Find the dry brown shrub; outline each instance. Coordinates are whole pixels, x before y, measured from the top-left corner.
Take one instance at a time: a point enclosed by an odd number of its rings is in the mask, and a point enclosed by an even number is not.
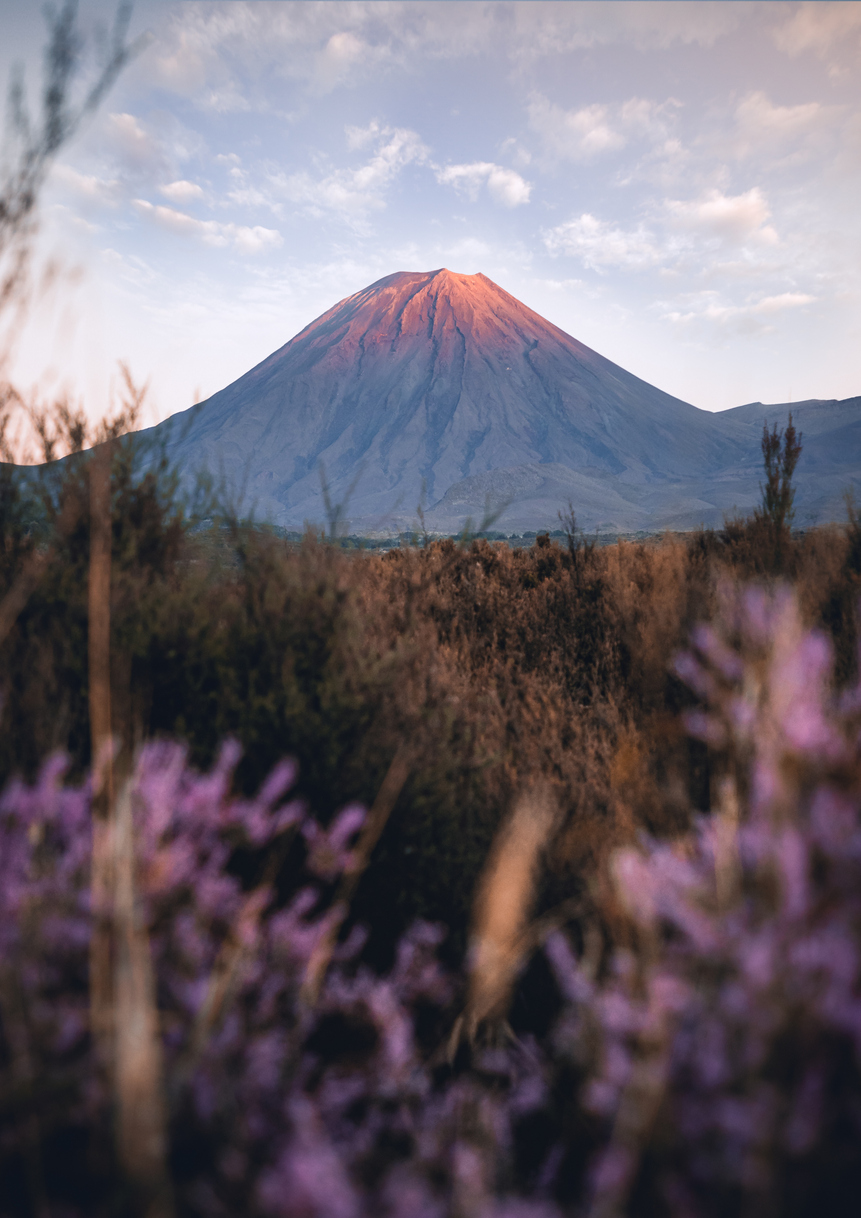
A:
[[[384,552],[348,551],[309,535],[298,545],[267,531],[236,524],[191,534],[165,497],[116,468],[112,564],[112,703],[132,736],[168,734],[188,739],[194,763],[207,766],[224,736],[236,736],[245,749],[237,781],[251,791],[285,753],[299,758],[301,793],[324,820],[350,799],[371,804],[400,746],[407,740],[416,758],[355,896],[354,914],[393,937],[416,914],[450,922],[464,946],[472,894],[503,814],[523,789],[524,776],[546,785],[561,812],[538,889],[538,913],[576,891],[602,904],[604,860],[639,831],[676,836],[696,809],[707,810],[720,775],[719,760],[683,734],[679,713],[694,700],[671,669],[694,624],[714,616],[718,583],[750,573],[752,535],[742,529],[667,536],[646,544],[560,546],[546,536],[531,547],[445,541]],[[49,747],[66,747],[81,768],[88,762],[85,581],[88,547],[86,483],[71,466],[55,497],[78,505],[81,524],[55,539],[57,560],[43,575],[3,648],[3,690],[8,710],[2,769],[33,769]],[[792,565],[805,618],[833,634],[845,677],[854,665],[858,582],[845,529],[821,530],[793,540]],[[13,585],[33,548],[13,503],[3,517],[0,595]]]

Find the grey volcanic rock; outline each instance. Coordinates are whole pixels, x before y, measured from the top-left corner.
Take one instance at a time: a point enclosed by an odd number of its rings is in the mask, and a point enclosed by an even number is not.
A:
[[[620,531],[715,522],[735,504],[758,494],[760,419],[744,412],[768,410],[758,404],[716,416],[669,396],[597,354],[533,312],[481,274],[460,275],[445,271],[394,274],[343,300],[247,374],[188,413],[166,422],[173,454],[189,473],[202,464],[243,490],[245,508],[289,528],[324,519],[321,470],[332,502],[345,505],[350,528],[360,532],[413,524],[421,503],[429,528],[452,532],[490,507],[505,507],[496,528],[554,527],[557,511],[571,501],[584,526]]]

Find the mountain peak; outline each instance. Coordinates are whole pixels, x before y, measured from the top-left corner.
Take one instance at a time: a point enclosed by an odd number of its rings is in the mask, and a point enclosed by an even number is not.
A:
[[[560,330],[480,272],[465,275],[443,267],[431,271],[396,271],[339,302],[242,378],[198,407],[182,446],[189,459],[220,467],[277,523],[296,525],[321,515],[321,468],[334,503],[350,495],[351,518],[413,517],[420,499],[428,509],[461,499],[448,493],[466,479],[478,494],[494,471],[506,471],[506,487],[531,486],[553,466],[557,483],[567,469],[589,479],[619,479],[641,488],[670,478],[691,477],[719,466],[734,448],[710,416],[648,385]]]

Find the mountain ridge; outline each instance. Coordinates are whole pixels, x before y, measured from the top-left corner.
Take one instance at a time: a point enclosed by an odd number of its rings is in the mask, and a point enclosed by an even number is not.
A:
[[[555,511],[571,498],[588,528],[675,527],[700,511],[706,524],[733,506],[725,501],[728,481],[743,501],[758,489],[759,441],[749,415],[756,402],[716,416],[671,396],[603,357],[530,309],[483,274],[463,275],[441,268],[428,272],[396,272],[339,301],[237,381],[159,428],[176,429],[170,449],[188,472],[201,464],[222,472],[231,487],[244,486],[259,515],[291,528],[325,516],[321,471],[331,500],[344,504],[353,530],[409,525],[422,502],[430,526],[443,532],[458,528],[457,512],[480,516],[479,495],[498,504],[510,497],[505,487],[532,487],[506,508],[500,522],[514,528],[555,523]],[[560,496],[551,521],[543,519]]]

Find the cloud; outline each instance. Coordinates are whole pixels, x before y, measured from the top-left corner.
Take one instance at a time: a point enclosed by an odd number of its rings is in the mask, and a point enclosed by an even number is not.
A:
[[[316,178],[305,170],[290,175],[270,174],[270,183],[276,195],[291,202],[307,206],[313,211],[330,210],[359,215],[369,210],[383,208],[385,191],[400,172],[409,165],[427,163],[428,150],[416,132],[403,128],[393,128],[373,122],[366,128],[346,127],[348,146],[353,150],[375,144],[376,148],[364,164],[356,168],[337,169]]]
[[[620,44],[643,50],[694,45],[709,47],[750,17],[747,8],[717,0],[663,0],[608,4],[603,0],[581,0],[576,4],[560,4],[549,0],[514,0],[510,3],[451,2],[443,5],[434,0],[332,0],[326,3],[280,4],[217,3],[177,5],[146,65],[160,86],[195,97],[199,104],[223,111],[252,107],[269,108],[266,90],[259,85],[272,73],[304,84],[309,92],[318,94],[358,84],[386,71],[408,72],[427,59],[457,60],[489,54],[519,64],[593,47]]]
[[[270,108],[265,89],[258,88],[272,73],[305,83],[313,93],[326,93],[340,85],[357,83],[397,58],[403,44],[394,27],[411,24],[409,19],[398,21],[402,5],[392,5],[391,22],[380,20],[379,5],[362,3],[300,4],[283,5],[226,3],[182,6],[174,11],[152,60],[152,69],[160,85],[182,94],[195,96],[199,105],[222,112]]]
[[[624,147],[627,141],[624,135],[612,127],[607,106],[595,104],[572,111],[566,111],[537,93],[529,102],[527,109],[531,129],[537,133],[548,150],[559,157],[572,160],[586,160],[598,154]]]
[[[345,128],[348,150],[357,151],[369,146],[380,136],[381,130],[379,122],[374,120],[365,127],[359,127],[348,124]]]
[[[771,331],[775,327],[767,320],[777,314],[813,303],[817,298],[810,294],[795,292],[786,292],[748,301],[742,304],[722,303],[717,292],[709,291],[700,294],[694,298],[687,310],[670,310],[663,313],[663,318],[683,327],[704,324],[742,334],[753,334]]]
[[[65,187],[70,189],[80,198],[88,202],[113,207],[119,202],[120,182],[114,179],[104,179],[95,175],[84,174],[67,165],[59,164],[53,167],[53,179]]]
[[[392,57],[392,48],[384,43],[373,44],[351,30],[340,30],[329,38],[316,58],[315,83],[318,89],[327,91],[355,76],[364,76],[372,69],[378,69]]]
[[[151,172],[161,167],[164,159],[163,153],[158,143],[142,126],[136,117],[127,113],[112,113],[108,115],[106,135],[108,143],[121,162],[129,169],[138,174]]]
[[[834,128],[844,112],[844,107],[813,102],[789,106],[774,105],[763,91],[754,91],[745,96],[737,105],[735,113],[736,132],[730,144],[733,155],[744,158],[755,155],[761,162],[763,158],[774,160],[789,147],[790,155],[820,154],[831,146]]]
[[[660,102],[635,96],[618,105],[593,104],[572,110],[566,110],[535,91],[527,104],[528,126],[539,136],[546,156],[554,160],[585,162],[606,154],[617,152],[633,143],[641,147],[644,142],[650,146],[649,155],[677,158],[683,148],[673,132],[680,103],[672,97]]]
[[[672,228],[699,232],[729,242],[742,243],[752,239],[768,244],[776,244],[779,239],[773,227],[765,223],[771,214],[767,202],[757,186],[738,196],[728,196],[713,188],[697,201],[667,200],[665,205]]]
[[[788,106],[774,106],[763,91],[755,91],[743,98],[736,110],[736,118],[740,131],[750,139],[768,141],[792,138],[815,129],[820,125],[823,116],[831,116],[838,108],[825,106],[817,102]]]
[[[611,267],[626,267],[632,269],[642,269],[654,266],[662,260],[663,254],[652,234],[642,227],[628,232],[605,222],[587,212],[544,233],[544,241],[549,253],[576,256],[589,268],[599,270]]]
[[[794,57],[806,51],[811,51],[823,59],[833,49],[848,44],[853,50],[861,41],[861,6],[849,2],[823,3],[819,0],[815,3],[805,3],[797,7],[788,21],[775,27],[774,38],[779,49]]]
[[[636,229],[627,230],[586,212],[543,233],[544,244],[550,253],[577,257],[585,266],[598,271],[614,267],[641,270],[659,266],[678,267],[694,258],[700,260],[700,269],[714,269],[712,254],[728,245],[746,247],[751,243],[759,247],[777,245],[780,239],[773,227],[765,222],[771,217],[768,202],[757,187],[733,197],[713,189],[696,200],[666,200],[652,212],[652,230],[641,223]]]
[[[250,227],[210,220],[203,221],[171,208],[153,204],[145,200],[135,199],[133,203],[139,214],[177,235],[199,239],[209,246],[224,247],[231,245],[243,254],[256,254],[268,249],[280,247],[284,242],[279,231],[258,226]]]
[[[531,164],[532,160],[532,155],[530,151],[521,144],[513,137],[509,137],[501,142],[499,147],[500,151],[522,168],[525,168]]]
[[[781,294],[763,298],[753,307],[756,312],[769,314],[787,309],[799,307],[811,303],[817,299],[815,296],[803,293],[791,292],[786,292]]]
[[[223,87],[210,89],[200,98],[201,104],[219,114],[237,113],[250,111],[255,108],[243,90],[243,86],[238,82],[230,82]]]
[[[583,0],[575,5],[528,0],[510,5],[515,16],[507,49],[512,56],[518,58],[560,54],[575,50],[614,44],[631,45],[639,50],[666,49],[677,44],[710,47],[723,36],[734,31],[744,18],[743,7],[714,0],[654,0],[650,3],[608,3],[604,0]]]
[[[477,200],[480,186],[486,183],[489,192],[494,199],[508,207],[515,207],[528,203],[532,188],[516,171],[488,162],[474,162],[448,166],[437,169],[436,174],[437,181],[445,185],[449,185],[466,193],[473,202]]]
[[[200,185],[184,180],[180,180],[158,187],[161,194],[172,202],[179,203],[187,203],[193,200],[202,198],[204,193]]]
[[[116,177],[124,187],[127,196],[144,194],[156,189],[167,189],[186,179],[178,167],[184,162],[210,158],[206,142],[200,134],[182,123],[174,115],[161,111],[153,115],[151,122],[146,126],[136,115],[125,112],[113,112],[100,118],[91,137],[84,141],[84,155],[89,155],[101,171],[101,177]],[[173,201],[184,202],[191,196],[168,195]]]

